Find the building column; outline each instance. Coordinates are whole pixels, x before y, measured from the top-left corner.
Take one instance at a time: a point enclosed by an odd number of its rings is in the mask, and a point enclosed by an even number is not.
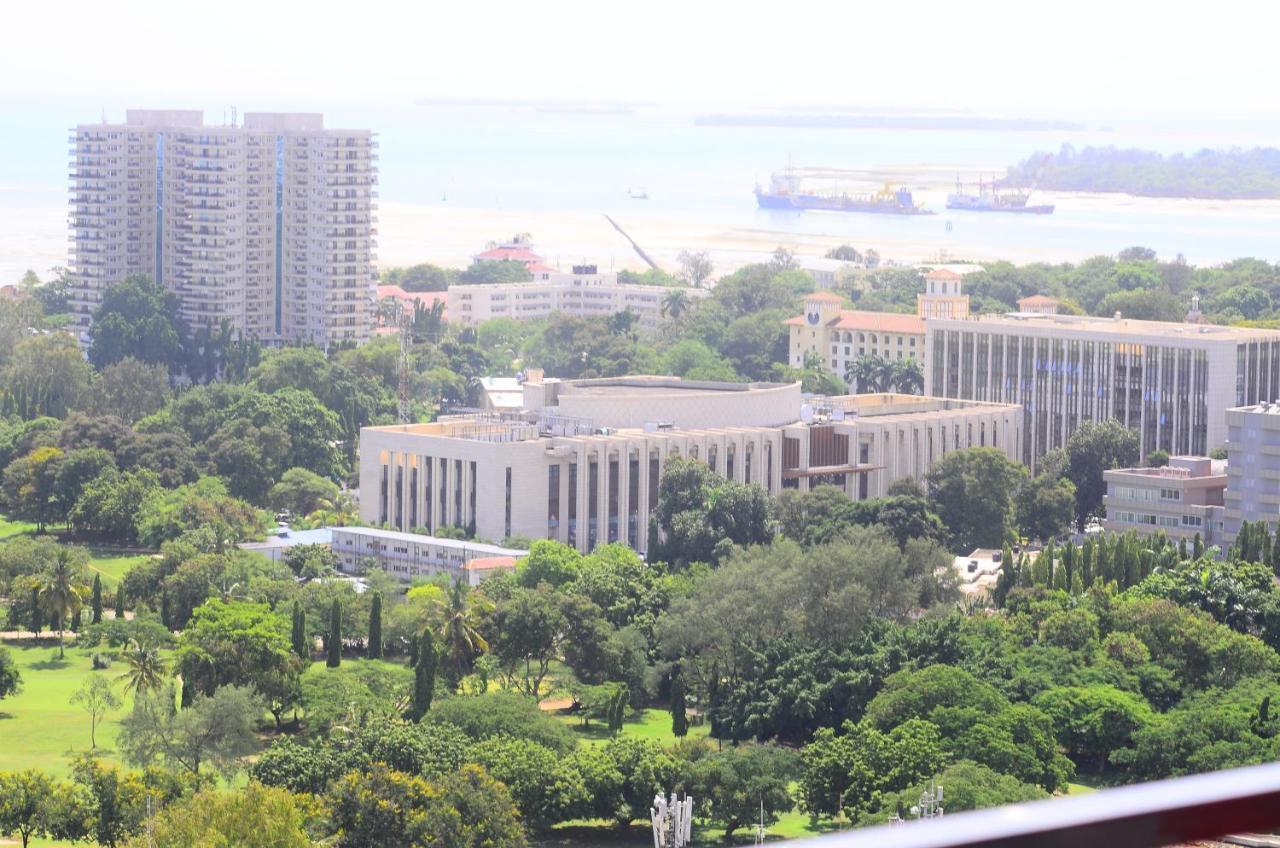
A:
[[[568,467],[568,462],[561,462],[556,464],[559,469],[559,485],[557,495],[559,520],[556,537],[557,541],[568,544],[568,508],[569,500],[573,495],[569,492]]]
[[[631,449],[629,440],[624,438],[619,440],[619,460],[618,501],[619,541],[629,546],[631,542],[629,534],[630,498],[630,461]]]
[[[572,496],[577,499],[576,516],[576,532],[575,547],[581,552],[589,552],[587,542],[588,538],[589,520],[588,508],[589,460],[586,443],[584,441],[578,449],[576,489]]]
[[[608,502],[609,468],[609,443],[607,439],[602,439],[598,445],[597,462],[597,524],[596,545],[608,543],[608,528],[609,506]]]

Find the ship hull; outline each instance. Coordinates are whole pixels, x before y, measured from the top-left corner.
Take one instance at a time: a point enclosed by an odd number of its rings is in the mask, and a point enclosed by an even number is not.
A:
[[[946,206],[947,209],[971,212],[1046,215],[1054,213],[1055,205],[1038,205],[1017,207],[1013,206],[987,206],[955,204],[949,202]]]
[[[919,215],[933,215],[932,211],[917,207],[901,206],[893,204],[875,204],[861,203],[848,199],[800,195],[777,195],[766,192],[756,192],[756,197],[759,208],[764,209],[808,210],[912,216]]]

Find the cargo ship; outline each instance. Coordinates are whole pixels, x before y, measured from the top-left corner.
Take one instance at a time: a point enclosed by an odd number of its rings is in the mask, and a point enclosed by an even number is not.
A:
[[[1046,215],[1054,212],[1054,204],[1028,205],[1031,190],[1000,193],[995,182],[985,182],[979,178],[977,195],[966,193],[961,183],[957,179],[956,192],[948,195],[946,207],[955,210],[985,212],[997,212]]]
[[[929,215],[933,212],[914,202],[911,192],[906,188],[886,183],[880,191],[873,194],[850,194],[838,192],[803,191],[800,178],[789,169],[786,173],[773,173],[769,190],[756,185],[755,195],[760,209],[805,210],[815,210],[903,215]]]

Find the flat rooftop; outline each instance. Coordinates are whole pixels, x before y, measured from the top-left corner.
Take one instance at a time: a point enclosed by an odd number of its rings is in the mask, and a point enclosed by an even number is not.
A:
[[[757,390],[788,387],[791,383],[771,382],[739,383],[735,382],[686,380],[676,377],[652,376],[629,376],[625,377],[576,380],[561,382],[559,394],[606,396],[611,395],[635,395],[639,393],[654,393],[669,394],[707,392],[726,392],[743,393]]]
[[[1001,315],[983,315],[960,319],[928,319],[928,327],[934,329],[944,326],[949,329],[990,327],[1005,330],[1044,330],[1062,333],[1101,334],[1114,334],[1167,339],[1207,339],[1229,341],[1280,340],[1280,330],[1201,324],[1166,322],[1091,316],[1052,315],[1041,313],[1014,312]]]

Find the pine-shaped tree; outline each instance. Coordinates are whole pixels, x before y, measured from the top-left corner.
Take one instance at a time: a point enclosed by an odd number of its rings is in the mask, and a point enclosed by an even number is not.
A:
[[[1204,544],[1199,532],[1196,532],[1193,539],[1192,554],[1194,559],[1199,560],[1204,554]]]
[[[688,734],[689,725],[687,711],[685,686],[682,675],[677,668],[672,678],[671,685],[670,708],[672,719],[672,732],[675,737],[682,738]]]
[[[305,611],[299,601],[295,600],[292,606],[292,624],[291,643],[293,652],[298,656],[309,662],[311,658],[312,648],[306,630]]]
[[[417,644],[417,660],[414,666],[414,689],[408,717],[415,722],[420,721],[430,708],[434,694],[436,673],[438,664],[438,652],[436,651],[433,637],[429,630],[424,628],[415,640]]]
[[[366,656],[370,659],[381,659],[383,655],[382,636],[382,595],[376,591],[372,597]]]
[[[410,635],[408,650],[408,664],[411,668],[416,667],[419,655],[419,638],[417,633]]]
[[[99,624],[102,619],[102,593],[101,578],[100,574],[95,573],[92,589],[91,607],[92,615],[92,624]]]
[[[115,594],[115,619],[122,621],[125,619],[125,604],[126,596],[123,582],[116,585]]]
[[[609,706],[608,727],[610,732],[616,735],[622,731],[626,708],[629,697],[629,689],[624,683],[619,685]]]
[[[43,630],[43,610],[39,601],[39,588],[33,588],[31,594],[31,628],[33,633],[37,635]]]
[[[341,619],[341,608],[339,600],[334,600],[331,609],[330,622],[326,647],[327,651],[326,666],[330,668],[340,667],[342,648]]]

